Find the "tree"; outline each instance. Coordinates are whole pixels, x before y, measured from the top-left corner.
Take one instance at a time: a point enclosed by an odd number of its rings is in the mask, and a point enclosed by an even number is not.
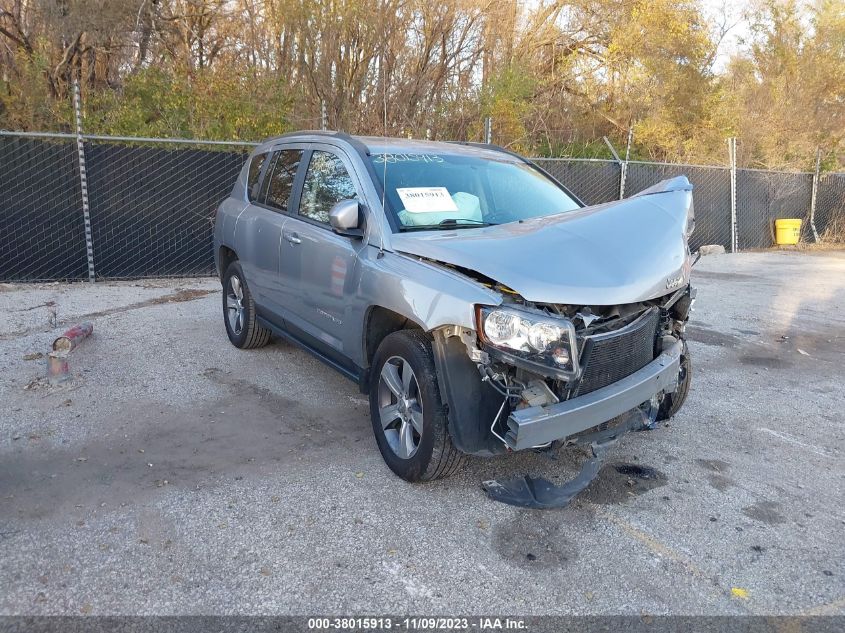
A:
[[[724,137],[739,135],[741,163],[765,166],[807,167],[818,145],[842,163],[845,122],[845,20],[842,0],[756,0],[747,16],[751,36],[724,72],[715,73],[712,64],[727,26],[706,18],[698,0],[181,0],[0,0],[0,126],[17,129],[70,129],[70,84],[75,77],[81,82],[87,129],[93,132],[254,140],[289,129],[319,127],[323,103],[330,127],[356,133],[481,140],[484,116],[492,115],[496,142],[527,153],[606,155],[602,135],[622,145],[633,126],[636,156],[690,162],[724,162]]]
[[[737,134],[741,139],[741,161],[749,165],[773,168],[810,168],[817,147],[841,156],[845,139],[845,4],[836,0],[822,0],[804,9],[793,0],[784,2],[766,0],[753,15],[748,54],[735,58],[729,69],[728,85],[736,100],[733,110]]]

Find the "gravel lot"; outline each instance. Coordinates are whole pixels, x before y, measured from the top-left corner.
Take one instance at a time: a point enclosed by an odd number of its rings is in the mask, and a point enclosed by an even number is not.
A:
[[[226,340],[221,318],[219,282],[210,279],[0,287],[0,614],[436,613],[441,614],[845,614],[845,253],[771,252],[705,257],[694,269],[699,295],[690,330],[695,375],[691,396],[680,415],[655,431],[630,435],[614,448],[598,479],[570,507],[555,511],[527,511],[489,501],[480,488],[481,480],[527,473],[562,479],[574,475],[585,455],[575,449],[550,455],[526,453],[494,459],[471,459],[461,474],[436,484],[410,485],[393,476],[383,464],[372,437],[366,401],[356,386],[282,341],[252,352],[237,351]],[[94,321],[95,333],[71,358],[72,383],[59,389],[42,384],[47,358],[24,359],[47,350],[58,332],[84,318]]]

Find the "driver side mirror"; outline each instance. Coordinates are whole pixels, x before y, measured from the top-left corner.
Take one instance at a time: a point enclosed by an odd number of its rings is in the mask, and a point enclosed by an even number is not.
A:
[[[331,209],[329,215],[330,224],[333,230],[338,234],[353,237],[363,237],[363,232],[360,226],[361,220],[360,205],[357,199],[347,199],[336,202]]]

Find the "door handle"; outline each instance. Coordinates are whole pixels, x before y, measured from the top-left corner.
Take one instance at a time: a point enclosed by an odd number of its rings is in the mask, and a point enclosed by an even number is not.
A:
[[[283,231],[283,238],[292,244],[296,245],[297,244],[301,244],[301,239],[295,232]]]

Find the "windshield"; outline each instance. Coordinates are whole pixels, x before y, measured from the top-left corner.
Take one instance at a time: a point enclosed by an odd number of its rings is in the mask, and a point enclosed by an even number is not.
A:
[[[502,224],[530,218],[552,215],[577,209],[579,205],[558,185],[532,166],[505,155],[500,159],[460,154],[438,153],[374,153],[371,158],[377,178],[386,192],[386,206],[396,217],[402,230],[418,230],[438,228],[469,228],[494,224]]]

